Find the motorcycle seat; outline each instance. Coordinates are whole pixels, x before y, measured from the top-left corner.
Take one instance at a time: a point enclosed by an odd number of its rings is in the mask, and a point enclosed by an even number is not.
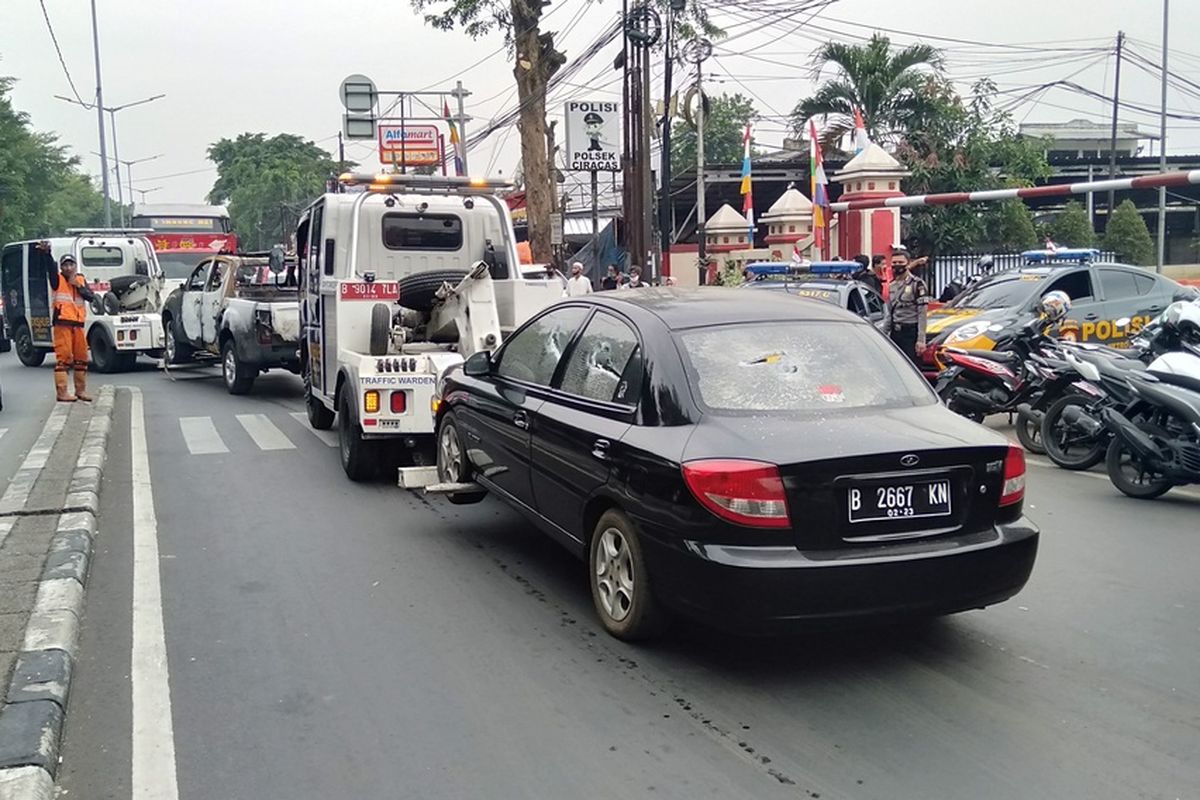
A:
[[[1162,372],[1154,370],[1147,370],[1147,374],[1156,378],[1161,382],[1200,393],[1200,379],[1185,375],[1173,373]]]
[[[976,349],[965,349],[960,351],[966,354],[976,357],[1008,365],[1019,363],[1022,359],[1018,354],[1010,352]]]

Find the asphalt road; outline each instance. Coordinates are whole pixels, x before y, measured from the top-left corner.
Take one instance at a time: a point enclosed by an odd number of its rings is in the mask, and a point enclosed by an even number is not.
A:
[[[334,449],[291,416],[301,408],[296,378],[268,375],[246,399],[227,396],[212,370],[179,375],[176,383],[146,368],[119,381],[143,390],[171,707],[153,758],[133,753],[131,729],[166,703],[131,702],[145,664],[131,655],[135,564],[132,472],[139,459],[127,394],[118,401],[77,676],[73,687],[60,784],[70,798],[155,797],[169,756],[180,798],[722,798],[1192,798],[1200,784],[1200,524],[1200,494],[1172,494],[1152,504],[1125,499],[1102,479],[1036,466],[1030,471],[1028,510],[1044,530],[1038,564],[1027,590],[1003,605],[918,626],[777,640],[740,640],[684,626],[658,645],[629,646],[606,637],[592,616],[583,567],[495,501],[463,509],[410,496],[386,484],[353,486],[342,475]],[[49,369],[15,374],[4,364],[5,395],[24,380],[49,385]]]
[[[0,390],[3,396],[3,409],[0,413],[0,496],[4,492],[10,479],[20,466],[26,454],[39,435],[53,405],[54,389],[51,368],[31,370],[21,364],[14,351],[0,354]]]

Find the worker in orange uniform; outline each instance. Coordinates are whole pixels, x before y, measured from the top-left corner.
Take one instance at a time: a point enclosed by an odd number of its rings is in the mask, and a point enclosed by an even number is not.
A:
[[[95,297],[82,276],[78,274],[75,258],[69,253],[61,258],[57,268],[50,271],[49,278],[53,298],[52,307],[53,338],[56,361],[54,372],[57,400],[61,402],[91,401],[86,385],[89,356],[85,335],[86,303]],[[75,396],[71,396],[68,391],[67,372],[72,369],[74,373]],[[39,248],[49,252],[49,242],[42,242]]]

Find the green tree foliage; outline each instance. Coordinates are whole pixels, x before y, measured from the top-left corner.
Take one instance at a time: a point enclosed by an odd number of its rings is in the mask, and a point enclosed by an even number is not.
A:
[[[992,249],[1017,252],[1033,248],[1038,245],[1039,241],[1032,214],[1027,205],[1017,198],[998,203],[992,213],[988,213],[985,217],[986,238]]]
[[[1120,261],[1131,264],[1146,266],[1150,265],[1155,255],[1154,243],[1144,220],[1131,200],[1127,199],[1118,205],[1107,225],[1104,240],[1105,248],[1114,251]]]
[[[287,240],[292,233],[298,214],[309,201],[324,191],[326,180],[336,172],[337,166],[329,154],[312,142],[291,134],[280,134],[269,138],[264,134],[245,133],[232,140],[224,138],[208,148],[208,158],[216,164],[219,176],[208,196],[209,202],[217,204],[228,203],[233,228],[248,249],[265,249]]]
[[[0,244],[16,240],[62,234],[65,228],[102,224],[103,200],[87,177],[78,170],[78,159],[68,155],[66,149],[58,144],[56,135],[33,131],[28,115],[15,109],[9,96],[13,83],[12,78],[0,77]]]
[[[1063,210],[1051,222],[1048,227],[1048,235],[1057,245],[1065,247],[1092,247],[1095,243],[1095,234],[1085,207],[1081,202],[1073,200],[1067,203]]]
[[[729,95],[724,94],[716,98],[710,98],[708,113],[704,119],[705,164],[734,164],[742,162],[744,149],[744,126],[749,122],[754,122],[759,116],[751,100],[740,94]],[[692,172],[696,169],[698,136],[695,128],[683,121],[678,121],[672,130],[671,143],[672,173],[679,174]]]
[[[904,183],[908,194],[963,192],[1028,185],[1051,174],[1041,141],[1019,136],[1009,115],[994,109],[995,85],[985,79],[975,85],[971,102],[965,103],[947,82],[928,82],[924,88],[926,103],[934,110],[920,127],[904,133],[896,148],[896,156],[913,175]],[[925,252],[958,252],[977,248],[986,242],[989,231],[1003,230],[1013,219],[1013,212],[1000,204],[962,204],[914,209],[909,221],[909,237]]]
[[[825,125],[820,125],[826,144],[836,145],[854,126],[854,108],[861,109],[869,136],[873,141],[883,144],[894,144],[912,130],[918,129],[935,109],[926,86],[941,75],[944,59],[941,51],[927,44],[916,44],[894,51],[888,36],[877,33],[863,45],[829,42],[820,47],[813,56],[815,80],[829,67],[834,68],[836,75],[820,84],[813,95],[800,101],[792,112],[792,125],[797,135],[802,135],[811,117],[825,116]]]

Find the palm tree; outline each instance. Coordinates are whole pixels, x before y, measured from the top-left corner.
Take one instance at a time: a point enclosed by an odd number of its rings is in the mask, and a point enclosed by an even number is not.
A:
[[[929,88],[941,78],[944,62],[940,49],[924,44],[914,44],[894,52],[889,37],[877,32],[863,46],[829,41],[814,53],[813,79],[818,79],[826,66],[835,65],[838,74],[820,85],[814,95],[800,101],[792,112],[792,126],[798,134],[803,132],[810,118],[822,115],[825,119],[823,140],[835,147],[854,126],[854,107],[861,109],[871,141],[893,144],[911,130],[919,127],[924,116],[930,109]]]

